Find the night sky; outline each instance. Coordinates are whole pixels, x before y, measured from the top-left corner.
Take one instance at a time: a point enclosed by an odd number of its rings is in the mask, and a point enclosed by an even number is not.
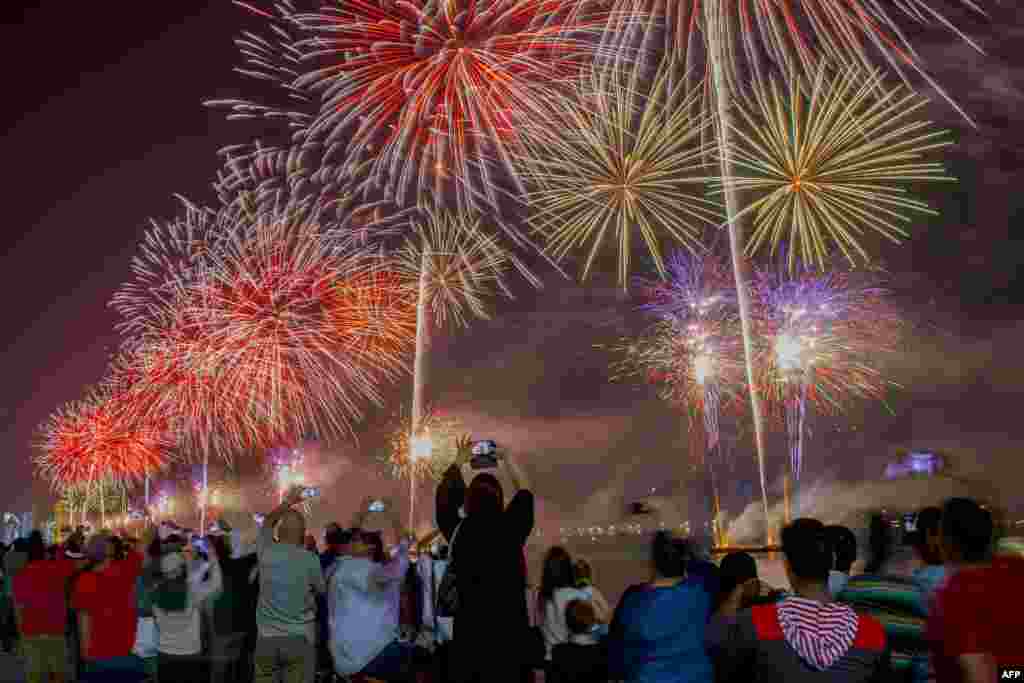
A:
[[[178,208],[173,192],[212,202],[209,181],[219,166],[215,151],[224,144],[245,141],[250,130],[200,106],[203,99],[240,96],[248,84],[230,71],[239,61],[231,39],[250,18],[228,2],[120,3],[17,2],[0,3],[0,46],[6,77],[0,157],[6,166],[0,275],[5,301],[0,405],[1,447],[8,464],[0,481],[0,506],[20,511],[45,494],[46,486],[31,479],[30,444],[36,426],[61,403],[80,397],[84,387],[100,379],[117,338],[107,300],[130,271],[130,259],[150,217],[171,218]],[[935,447],[950,453],[963,473],[1019,484],[1024,468],[1018,445],[1024,434],[1019,405],[1024,405],[1024,314],[1024,245],[1015,230],[1024,224],[1024,11],[1007,0],[985,20],[969,19],[962,23],[988,53],[981,56],[941,31],[911,31],[922,56],[936,77],[979,122],[971,130],[947,104],[936,100],[928,115],[952,129],[959,145],[946,154],[947,166],[960,184],[929,188],[926,195],[943,212],[940,218],[916,222],[909,244],[879,249],[914,331],[901,358],[888,370],[904,388],[891,396],[892,414],[877,405],[854,411],[839,432],[829,420],[818,420],[806,466],[808,479],[879,478],[884,465],[901,446]],[[685,477],[686,437],[681,418],[659,402],[650,387],[608,384],[608,355],[594,347],[638,327],[630,302],[600,275],[585,288],[551,275],[541,293],[522,289],[515,301],[498,303],[495,317],[434,345],[431,395],[481,436],[491,436],[521,455],[546,508],[574,516]],[[342,447],[356,465],[336,485],[359,485],[371,470],[370,438],[361,449]],[[733,477],[739,482],[754,477],[749,447],[740,449]],[[784,463],[781,445],[774,442],[769,469],[776,476]]]

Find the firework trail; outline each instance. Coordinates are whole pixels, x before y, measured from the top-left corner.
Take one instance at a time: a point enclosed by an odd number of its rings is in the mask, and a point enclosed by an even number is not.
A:
[[[524,198],[533,212],[529,219],[534,231],[543,237],[548,252],[557,262],[589,242],[582,276],[587,277],[606,241],[614,237],[617,242],[619,284],[627,285],[633,244],[637,236],[643,241],[660,275],[666,275],[662,254],[665,245],[698,248],[704,225],[716,224],[722,216],[719,205],[705,198],[706,185],[713,179],[708,173],[707,156],[713,149],[702,140],[712,124],[709,116],[691,114],[692,104],[700,92],[669,83],[670,66],[666,62],[649,82],[639,64],[627,69],[620,62],[594,67],[581,83],[577,97],[560,99],[556,119],[528,125],[523,136],[528,141],[518,161],[532,189]]]
[[[460,0],[371,1],[340,4],[321,2],[316,11],[300,12],[291,2],[277,3],[274,12],[254,11],[271,24],[272,37],[245,34],[239,43],[246,61],[245,75],[282,86],[282,93],[299,98],[298,105],[266,105],[245,101],[220,101],[213,104],[230,107],[235,118],[278,118],[292,123],[298,138],[322,140],[326,146],[347,142],[352,160],[374,158],[374,176],[393,191],[398,204],[405,205],[411,196],[424,202],[453,191],[461,208],[481,209],[481,202],[497,207],[496,174],[503,173],[515,179],[510,153],[518,144],[517,125],[522,118],[534,119],[545,114],[557,88],[600,57],[612,55],[615,49],[601,42],[611,14],[597,3],[574,3],[546,0]],[[309,101],[317,103],[316,112],[309,121]]]
[[[774,266],[757,271],[755,278],[755,297],[758,309],[757,318],[761,343],[759,365],[763,373],[758,387],[776,414],[783,412],[788,436],[791,472],[797,485],[802,469],[808,409],[811,405],[820,412],[839,413],[852,399],[878,400],[894,385],[879,366],[897,349],[903,322],[888,300],[888,293],[877,273],[869,271],[832,271],[824,274],[798,262],[796,272],[792,270],[792,260],[783,255]]]
[[[902,87],[886,87],[878,73],[865,74],[854,69],[832,77],[820,69],[804,95],[797,79],[784,86],[773,80],[766,89],[754,88],[751,106],[741,106],[732,133],[735,143],[730,152],[736,173],[723,181],[726,188],[750,192],[753,199],[733,220],[751,213],[754,227],[746,250],[750,255],[767,243],[775,249],[782,240],[788,242],[791,264],[798,259],[823,269],[835,245],[849,262],[869,260],[861,240],[871,232],[896,243],[909,234],[906,228],[913,214],[936,214],[926,203],[910,196],[917,184],[926,181],[951,181],[939,163],[926,161],[928,154],[952,144],[946,131],[936,129],[928,121],[916,118],[927,101]]]

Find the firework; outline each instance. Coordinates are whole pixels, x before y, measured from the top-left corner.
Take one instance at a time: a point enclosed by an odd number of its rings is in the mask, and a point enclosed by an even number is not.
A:
[[[396,376],[404,367],[403,353],[409,346],[402,333],[413,313],[397,296],[395,280],[372,271],[361,254],[340,247],[332,237],[337,225],[323,219],[326,210],[322,198],[283,193],[273,204],[227,202],[202,224],[218,226],[216,244],[198,252],[188,250],[191,240],[166,238],[190,232],[177,223],[155,228],[146,243],[162,245],[135,261],[136,280],[122,288],[113,302],[126,318],[123,328],[135,333],[124,363],[157,396],[151,410],[172,420],[194,455],[254,449],[308,433],[333,435],[349,433],[350,423],[359,417],[363,400],[379,400],[376,383]],[[174,269],[160,267],[169,262],[182,264]]]
[[[623,340],[616,348],[626,356],[614,366],[615,377],[640,375],[659,386],[661,397],[688,411],[692,433],[700,433],[706,438],[705,449],[714,450],[719,440],[719,421],[723,400],[727,407],[739,407],[744,393],[742,350],[738,333],[738,324],[734,298],[730,293],[731,275],[727,266],[713,254],[695,256],[685,252],[676,252],[668,259],[667,280],[640,283],[647,302],[640,309],[657,317],[655,324],[638,339]],[[704,448],[700,448],[698,458],[702,460]]]
[[[393,421],[389,447],[381,462],[395,479],[431,480],[438,481],[458,455],[457,440],[464,431],[458,419],[428,407],[420,423],[419,429],[415,434],[411,415],[401,414]]]
[[[898,348],[903,322],[888,300],[889,293],[875,272],[864,270],[833,270],[823,274],[800,263],[795,273],[781,262],[756,273],[754,294],[757,304],[757,323],[761,342],[758,366],[762,371],[759,389],[777,409],[785,407],[790,385],[797,381],[806,385],[807,397],[818,411],[840,413],[852,399],[878,400],[893,386],[880,366]]]
[[[755,89],[754,106],[740,107],[740,121],[732,128],[735,144],[731,154],[736,176],[724,181],[731,188],[750,191],[754,199],[734,220],[746,213],[753,214],[753,229],[747,249],[750,254],[768,242],[774,249],[782,240],[790,243],[791,264],[798,258],[822,268],[835,245],[850,262],[869,260],[862,241],[871,232],[895,242],[908,235],[906,227],[913,214],[935,214],[926,203],[910,196],[913,184],[925,181],[950,181],[939,163],[924,160],[928,153],[952,144],[944,131],[934,129],[929,122],[915,118],[927,101],[902,87],[888,88],[877,73],[865,75],[853,69],[835,78],[819,70],[805,98],[795,80],[786,87],[773,81],[768,89]]]
[[[163,424],[137,420],[134,411],[125,404],[128,394],[117,394],[102,386],[91,391],[84,399],[72,402],[62,407],[43,425],[35,464],[40,473],[58,490],[77,485],[105,480],[138,480],[147,473],[163,468],[170,458],[171,443],[167,439]]]
[[[623,9],[634,13],[645,11],[655,17],[665,17],[664,50],[678,62],[692,69],[699,60],[698,44],[715,39],[725,42],[722,46],[705,46],[707,67],[718,56],[725,81],[731,91],[742,97],[752,73],[757,80],[764,80],[769,66],[774,66],[794,76],[814,74],[823,63],[869,70],[878,56],[905,81],[909,72],[915,72],[954,106],[965,119],[971,120],[928,73],[921,58],[912,47],[909,36],[898,28],[897,14],[923,25],[941,25],[981,53],[981,48],[935,7],[934,0],[901,0],[892,4],[862,0],[834,3],[823,0],[806,0],[798,4],[761,2],[750,0],[619,0]],[[981,16],[985,14],[980,5],[970,0],[960,0],[960,4]],[[645,41],[662,32],[648,29],[644,33]]]
[[[517,123],[521,117],[535,118],[546,110],[553,89],[601,56],[614,52],[600,41],[610,13],[595,3],[576,4],[546,0],[496,0],[485,7],[473,0],[415,0],[403,3],[372,0],[338,5],[322,2],[318,11],[300,12],[287,2],[276,5],[277,15],[258,10],[260,17],[271,22],[274,38],[265,39],[247,34],[241,45],[248,67],[241,73],[281,85],[304,100],[296,107],[259,105],[241,101],[218,102],[230,106],[235,117],[281,118],[292,122],[304,139],[322,139],[327,145],[348,140],[351,159],[367,159],[370,146],[375,146],[374,175],[392,189],[399,204],[404,205],[411,189],[422,200],[453,189],[461,206],[497,205],[495,173],[511,171],[510,150],[518,144]],[[305,121],[310,99],[320,101],[312,122]]]
[[[570,251],[588,244],[583,274],[585,278],[607,240],[616,239],[619,253],[618,276],[623,287],[627,283],[633,242],[639,233],[661,276],[665,274],[662,252],[665,244],[697,248],[704,224],[714,224],[722,217],[718,205],[705,198],[705,186],[710,180],[705,158],[711,149],[702,139],[712,123],[710,117],[689,111],[698,92],[670,82],[668,63],[664,64],[645,93],[640,65],[626,72],[619,63],[593,69],[581,87],[578,98],[561,100],[557,121],[529,127],[527,151],[521,158],[525,178],[535,186],[525,198],[533,211],[530,222],[546,242],[548,254],[561,261]]]

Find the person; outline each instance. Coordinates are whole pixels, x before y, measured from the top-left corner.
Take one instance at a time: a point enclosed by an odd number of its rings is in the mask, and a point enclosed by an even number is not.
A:
[[[783,529],[782,538],[785,570],[794,594],[776,603],[758,605],[738,612],[735,600],[726,602],[726,606],[712,622],[708,636],[708,646],[717,666],[716,680],[722,683],[749,681],[797,683],[824,680],[844,683],[884,681],[889,674],[885,633],[880,623],[871,616],[857,614],[851,607],[833,602],[827,587],[828,574],[832,565],[832,550],[824,524],[814,519],[800,518]]]
[[[589,588],[577,588],[575,565],[568,552],[563,547],[553,546],[546,554],[543,564],[541,586],[538,595],[538,610],[542,617],[541,630],[545,644],[545,661],[550,663],[554,646],[569,642],[570,633],[566,620],[566,609],[569,603],[575,601],[591,601],[592,593]],[[581,641],[593,636],[586,634],[580,636]]]
[[[37,531],[30,536],[28,546],[28,563],[15,577],[13,583],[13,597],[26,665],[26,671],[29,683],[43,683],[47,681],[62,683],[67,677],[67,656],[65,638],[67,623],[67,613],[64,602],[64,586],[75,570],[74,562],[67,559],[48,560],[41,534]]]
[[[306,550],[317,556],[319,558],[320,555],[315,537],[311,534],[305,534],[305,544]]]
[[[754,605],[775,602],[783,597],[783,593],[773,589],[759,580],[756,560],[749,553],[738,551],[727,554],[719,563],[719,584],[713,607],[713,614],[721,614],[724,610],[733,613],[739,609],[744,609]]]
[[[1024,583],[1024,558],[992,555],[994,522],[991,513],[972,499],[952,498],[945,503],[941,512],[941,551],[949,575],[935,594],[933,606],[928,618],[927,633],[938,683],[977,683],[996,680],[998,667],[1019,666],[1021,662],[1021,635],[1024,631],[1024,601],[1021,597],[1021,587]]]
[[[207,602],[215,598],[222,588],[221,572],[216,546],[210,544],[202,546],[208,558],[208,566],[191,571],[181,548],[172,547],[160,557],[161,582],[154,590],[152,610],[156,621],[158,636],[158,673],[161,683],[183,682],[192,683],[206,683],[209,676],[207,663],[202,657],[202,626],[201,615]]]
[[[826,526],[826,529],[833,552],[833,566],[829,574],[828,585],[830,594],[834,597],[839,595],[849,580],[852,566],[857,558],[857,543],[856,536],[849,528],[839,525]]]
[[[436,517],[438,526],[451,549],[451,564],[448,571],[454,571],[459,606],[454,618],[454,637],[450,660],[456,669],[452,679],[464,683],[520,683],[530,672],[531,635],[526,600],[526,567],[524,548],[534,526],[534,496],[526,487],[524,474],[513,458],[505,453],[498,461],[498,467],[508,475],[516,492],[506,508],[499,478],[489,472],[478,473],[467,488],[460,467],[470,461],[472,450],[469,439],[459,440],[457,462],[446,471],[436,493]]]
[[[256,619],[258,635],[254,656],[255,678],[256,683],[305,683],[314,681],[316,666],[315,595],[324,592],[324,580],[318,558],[305,549],[305,518],[292,507],[302,502],[302,488],[296,486],[285,497],[281,505],[266,515],[257,540],[259,595]],[[275,527],[278,535],[278,542],[273,541]]]
[[[598,617],[595,604],[588,600],[574,600],[567,605],[565,618],[570,634],[568,641],[557,645],[553,648],[552,663],[545,683],[605,683],[608,679],[608,665],[606,648],[603,643],[595,641],[593,636],[601,627]]]
[[[711,597],[702,583],[686,580],[686,566],[690,559],[685,553],[686,546],[677,542],[668,532],[655,533],[651,547],[651,580],[647,583],[630,587],[623,595],[615,611],[608,639],[608,664],[611,678],[629,683],[710,683],[713,675],[711,662],[705,650],[705,630],[711,606]]]
[[[881,624],[886,634],[886,640],[889,650],[889,667],[892,674],[902,680],[927,681],[927,642],[925,638],[926,615],[925,596],[918,583],[910,573],[909,567],[903,563],[894,561],[894,545],[887,526],[877,524],[877,515],[871,526],[866,566],[874,568],[875,572],[853,576],[846,581],[842,591],[834,596],[837,601],[853,608],[858,614],[871,616]]]
[[[594,583],[592,567],[586,559],[578,557],[574,559],[574,566],[577,588],[589,590],[598,625],[607,625],[611,619],[612,611],[604,595]]]
[[[422,602],[422,622],[428,635],[427,644],[434,652],[432,669],[435,681],[449,681],[449,648],[453,635],[453,618],[440,616],[436,608],[438,591],[449,563],[449,548],[438,539],[429,551],[420,555],[416,565],[424,591]]]
[[[941,548],[941,509],[935,506],[923,508],[917,515],[914,534],[910,538],[920,566],[913,572],[913,577],[924,593],[924,604],[927,612],[936,591],[946,578],[946,568],[943,563]]]
[[[71,604],[77,613],[77,631],[82,663],[83,681],[141,680],[146,676],[141,661],[132,654],[137,628],[136,582],[143,568],[143,556],[133,549],[128,552],[125,560],[114,560],[112,544],[109,535],[99,533],[90,539],[86,548],[86,554],[90,560],[89,570],[73,577],[74,583]]]
[[[352,535],[351,531],[342,528],[334,522],[329,527],[325,535],[325,550],[320,556],[320,560],[322,571],[326,574],[331,566],[337,558],[348,555]]]
[[[383,556],[383,549],[379,535],[358,530],[363,524],[362,518],[355,523],[349,557],[339,558],[333,566],[329,578],[330,648],[336,672],[342,677],[360,673],[368,677],[389,681],[408,680],[411,674],[412,645],[398,641],[400,591],[409,566],[410,537],[404,533],[397,510],[388,502],[387,507],[399,544],[394,556],[389,559]],[[364,514],[368,510],[372,499],[367,499],[362,508]]]
[[[255,622],[255,609],[254,586],[249,578],[258,561],[255,552],[239,557],[234,556],[237,544],[231,541],[232,528],[225,520],[219,520],[211,529],[208,540],[219,561],[222,589],[213,600],[210,618],[210,683],[240,683],[247,678],[248,667],[246,642],[248,635],[248,625]]]

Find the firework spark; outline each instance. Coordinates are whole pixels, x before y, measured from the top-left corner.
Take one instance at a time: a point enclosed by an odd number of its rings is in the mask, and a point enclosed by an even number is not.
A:
[[[850,262],[869,260],[861,240],[871,232],[895,242],[906,236],[911,214],[936,214],[926,203],[910,196],[911,184],[926,181],[951,181],[939,163],[923,160],[929,153],[952,144],[944,131],[933,128],[929,122],[915,118],[927,101],[902,87],[885,87],[878,73],[864,74],[853,69],[836,78],[820,70],[817,74],[805,99],[796,80],[786,87],[773,80],[767,89],[755,89],[752,105],[739,108],[739,121],[731,126],[736,143],[731,153],[736,177],[724,179],[727,187],[750,191],[755,198],[734,220],[752,212],[754,225],[746,251],[751,254],[768,242],[774,250],[781,241],[789,242],[791,265],[797,258],[823,268],[834,245]]]
[[[530,223],[546,242],[548,253],[560,261],[571,251],[589,243],[583,274],[585,278],[606,241],[613,237],[618,241],[620,285],[627,285],[632,246],[638,232],[661,275],[665,275],[662,253],[665,243],[697,248],[703,225],[716,223],[722,215],[717,204],[705,198],[705,185],[712,179],[706,168],[709,147],[703,138],[713,122],[707,115],[690,113],[699,89],[690,91],[682,85],[669,83],[670,65],[664,64],[645,93],[640,65],[627,72],[618,64],[594,68],[583,83],[578,98],[560,100],[557,119],[529,126],[527,150],[520,159],[525,178],[536,187],[525,197],[533,212]]]
[[[481,160],[493,160],[506,171],[512,171],[510,150],[517,144],[517,121],[520,116],[534,118],[547,109],[553,88],[571,78],[597,58],[614,52],[599,39],[606,29],[609,12],[596,3],[570,3],[546,0],[495,0],[485,6],[473,0],[390,2],[385,0],[340,4],[321,2],[318,11],[298,12],[290,2],[276,4],[277,14],[257,12],[274,26],[275,37],[266,39],[246,34],[241,45],[248,68],[241,73],[280,84],[306,100],[320,100],[313,122],[307,124],[304,105],[295,117],[289,107],[258,106],[250,102],[226,102],[237,117],[280,117],[303,129],[302,136],[324,140],[328,145],[348,139],[352,159],[367,159],[370,145],[376,146],[374,175],[394,190],[398,203],[404,205],[411,189],[423,201],[436,191],[455,190],[461,206],[496,205],[495,170]]]
[[[934,0],[900,0],[890,3],[855,0],[839,3],[822,0],[805,0],[799,3],[773,3],[748,0],[619,0],[620,10],[635,13],[645,12],[656,18],[664,18],[665,32],[648,29],[642,34],[645,41],[661,33],[664,37],[664,52],[692,70],[699,59],[698,46],[716,33],[726,44],[720,53],[726,83],[732,92],[742,97],[753,73],[756,80],[764,82],[769,67],[773,65],[792,76],[812,76],[826,63],[869,70],[878,57],[905,81],[913,71],[938,92],[966,119],[971,119],[929,74],[920,55],[913,49],[909,35],[900,29],[897,14],[925,26],[942,25],[980,53],[982,49],[937,8]],[[970,0],[959,0],[959,4],[982,16],[986,14],[980,5]],[[715,51],[707,48],[705,65],[709,67]],[[636,34],[627,34],[631,40],[637,40]]]
[[[887,357],[897,350],[903,322],[888,300],[889,293],[875,272],[860,270],[835,270],[822,274],[799,263],[795,273],[783,263],[784,257],[772,267],[757,271],[755,278],[756,319],[761,343],[757,366],[761,369],[760,390],[777,410],[785,408],[794,382],[806,386],[807,398],[820,412],[835,413],[842,411],[852,399],[879,400],[892,385],[881,367]]]
[[[57,490],[80,484],[110,479],[118,481],[138,480],[146,474],[163,468],[170,459],[172,444],[167,438],[165,426],[159,423],[137,420],[133,409],[124,402],[130,399],[130,394],[117,394],[102,386],[89,392],[86,398],[64,405],[43,425],[35,463],[38,471]]]
[[[381,461],[395,479],[408,479],[413,476],[418,482],[427,479],[438,481],[450,465],[455,461],[458,454],[457,440],[464,431],[458,419],[435,410],[428,408],[421,421],[419,432],[414,435],[411,416],[401,413],[392,425],[389,449]]]
[[[400,298],[397,280],[371,269],[363,254],[339,247],[332,236],[337,226],[323,218],[326,211],[322,198],[281,195],[278,201],[250,211],[241,203],[227,203],[208,222],[219,227],[215,247],[197,252],[188,250],[191,240],[166,239],[155,231],[146,243],[167,245],[135,261],[136,280],[120,290],[113,303],[127,319],[123,326],[134,333],[133,348],[124,359],[146,386],[158,387],[155,412],[184,423],[180,430],[196,453],[247,451],[308,433],[331,435],[350,434],[350,423],[359,418],[363,400],[378,400],[377,382],[395,377],[403,368],[412,308]],[[155,229],[174,236],[187,231],[173,224]],[[181,267],[160,270],[159,266],[172,260],[166,253],[174,254]],[[165,281],[154,282],[162,272]]]
[[[661,397],[686,410],[693,426],[699,425],[708,439],[708,448],[714,448],[719,433],[718,422],[723,400],[727,407],[740,407],[744,393],[744,368],[734,298],[730,293],[731,277],[728,266],[712,254],[697,256],[678,251],[668,259],[667,280],[640,283],[647,301],[640,309],[656,316],[658,321],[640,338],[624,340],[616,348],[626,356],[612,367],[616,379],[638,374],[659,386]]]

